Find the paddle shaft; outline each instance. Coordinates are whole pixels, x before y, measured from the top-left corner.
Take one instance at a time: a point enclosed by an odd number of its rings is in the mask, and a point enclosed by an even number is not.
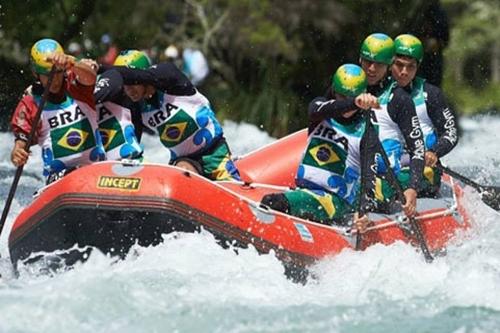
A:
[[[439,163],[437,163],[436,166],[437,168],[446,173],[452,177],[457,179],[461,181],[465,184],[470,186],[474,188],[478,191],[480,192],[484,191],[484,186],[481,185],[462,175],[461,175],[454,171],[446,167]]]
[[[403,190],[394,172],[390,166],[390,163],[387,154],[386,154],[380,141],[378,140],[373,140],[376,147],[376,151],[379,153],[383,160],[387,170],[387,178],[389,182],[394,188],[398,199],[403,205],[406,201]],[[433,258],[430,252],[426,242],[419,224],[413,217],[408,217],[410,224],[412,230],[419,244],[425,259],[428,262],[432,262]],[[371,121],[368,121],[365,131],[375,131],[375,130]]]
[[[457,179],[465,184],[470,186],[479,192],[481,196],[481,199],[485,204],[498,211],[500,211],[500,187],[494,186],[481,185],[462,175],[438,163],[436,166],[439,169],[454,178]]]
[[[27,138],[26,144],[24,150],[28,152],[34,140],[34,138],[41,116],[44,107],[48,96],[53,79],[55,71],[55,67],[53,67],[48,75],[48,79],[46,87],[44,90],[40,103],[38,106],[30,132]],[[18,184],[24,168],[24,165],[20,165],[17,169],[5,203],[4,207],[0,221],[0,234],[2,233],[5,222],[17,189]]]
[[[367,124],[371,122],[370,117],[370,110],[362,110],[365,123],[365,130],[361,139],[360,148],[360,154],[363,159],[360,164],[360,178],[361,176],[358,204],[357,210],[359,218],[363,217],[366,213],[366,206],[364,202],[366,195],[366,188],[365,183],[363,180],[366,175],[366,163],[367,143],[366,141],[370,132],[366,131],[369,125]],[[356,252],[362,249],[362,235],[358,230],[356,233],[355,248]]]

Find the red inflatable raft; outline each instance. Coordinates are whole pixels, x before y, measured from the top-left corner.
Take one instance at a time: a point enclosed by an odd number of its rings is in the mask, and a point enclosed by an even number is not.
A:
[[[40,258],[39,253],[73,249],[65,252],[66,265],[82,258],[82,251],[75,248],[96,248],[106,253],[125,255],[133,244],[148,246],[162,242],[162,235],[174,232],[194,232],[202,228],[214,234],[221,243],[242,246],[252,245],[261,253],[275,252],[287,268],[300,270],[319,259],[336,254],[347,248],[353,248],[355,239],[347,227],[328,226],[289,216],[260,206],[259,202],[264,194],[285,190],[291,185],[306,141],[306,131],[300,131],[244,156],[237,163],[245,182],[214,182],[172,166],[149,164],[128,164],[120,162],[103,162],[80,168],[41,190],[32,203],[22,211],[15,221],[9,237],[9,249],[13,263]],[[442,190],[443,199],[418,199],[418,220],[431,250],[441,250],[458,229],[468,227],[467,215],[462,205],[462,187],[445,177]],[[371,214],[371,219],[375,221],[363,238],[363,249],[375,243],[389,244],[399,240],[413,242],[408,225],[401,216]]]

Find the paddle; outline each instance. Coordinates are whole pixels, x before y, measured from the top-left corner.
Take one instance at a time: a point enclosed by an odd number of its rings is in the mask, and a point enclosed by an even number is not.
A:
[[[360,183],[359,198],[357,207],[357,211],[360,218],[364,216],[368,210],[366,191],[367,186],[366,186],[365,182],[371,180],[367,176],[367,172],[370,167],[369,162],[371,161],[367,158],[368,148],[368,143],[370,132],[366,130],[368,128],[370,121],[370,110],[362,110],[363,114],[363,118],[365,123],[365,130],[361,139],[360,148],[361,163],[360,164]],[[361,250],[362,246],[362,234],[357,230],[356,234],[355,251]]]
[[[481,200],[486,204],[495,210],[500,211],[500,187],[496,186],[491,186],[481,185],[462,175],[439,163],[435,165],[437,168],[446,173],[452,177],[461,181],[465,184],[471,186],[479,192],[481,196]]]
[[[48,80],[46,88],[45,88],[40,102],[38,106],[37,111],[34,118],[30,132],[27,138],[25,149],[28,153],[33,142],[35,133],[37,129],[41,114],[47,99],[54,75],[55,69],[53,66],[48,76]],[[4,225],[14,197],[21,176],[23,171],[24,165],[20,165],[17,169],[5,203],[4,207],[0,221],[0,234],[2,233]]]
[[[397,198],[404,205],[406,201],[403,190],[395,175],[393,170],[390,167],[390,163],[388,157],[379,140],[378,135],[371,121],[367,121],[365,131],[369,133],[366,135],[371,135],[374,137],[370,141],[374,146],[374,151],[380,154],[384,162],[387,167],[387,179],[390,185],[395,189]],[[424,256],[426,262],[432,262],[433,258],[430,252],[426,242],[419,224],[413,217],[408,217],[412,231],[416,238]]]

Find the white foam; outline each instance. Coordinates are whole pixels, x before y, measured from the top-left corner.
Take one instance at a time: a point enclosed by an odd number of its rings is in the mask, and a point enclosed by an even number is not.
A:
[[[500,300],[497,296],[500,283],[500,216],[481,202],[476,193],[468,189],[466,193],[467,207],[472,213],[472,229],[461,234],[450,244],[446,256],[437,258],[433,264],[426,264],[418,250],[406,244],[396,243],[390,246],[376,245],[363,252],[345,251],[336,257],[323,260],[311,269],[315,278],[305,285],[292,283],[284,277],[282,265],[273,254],[259,255],[255,249],[223,250],[208,233],[170,235],[164,244],[151,248],[136,248],[125,261],[116,261],[96,252],[91,255],[89,261],[69,271],[52,276],[38,275],[28,268],[21,270],[20,279],[0,279],[0,331],[49,332],[271,332],[279,331],[296,332],[366,332],[370,331],[494,332],[500,322]],[[488,117],[478,120],[464,120],[466,132],[455,151],[447,160],[450,165],[477,179],[481,174],[494,176],[485,179],[493,184],[498,178],[500,119]],[[243,154],[273,140],[265,133],[250,125],[225,122],[227,141],[235,154]],[[0,170],[14,170],[8,166],[12,136],[7,133],[0,133]],[[30,196],[26,193],[15,199],[7,222],[11,223]],[[41,173],[41,158],[34,154],[26,167],[26,173]],[[34,177],[23,177],[21,184],[26,187],[42,184]],[[161,148],[154,138],[145,136],[145,147]],[[3,192],[10,182],[10,176],[0,180]],[[1,238],[5,249],[5,233]]]

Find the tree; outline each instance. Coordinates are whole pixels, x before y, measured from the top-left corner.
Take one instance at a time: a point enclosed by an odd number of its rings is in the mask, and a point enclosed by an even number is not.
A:
[[[444,3],[450,11],[453,11],[455,16],[454,25],[449,46],[446,52],[447,58],[453,59],[453,66],[449,66],[453,72],[455,80],[459,82],[463,82],[465,72],[469,76],[464,80],[476,86],[483,86],[488,83],[490,78],[493,83],[500,83],[500,25],[492,22],[500,22],[500,8],[496,0],[469,1],[465,0],[445,0]],[[484,73],[488,74],[486,81]]]
[[[0,60],[3,65],[2,82],[5,86],[0,96],[2,112],[7,118],[22,91],[32,78],[28,66],[29,47],[39,38],[48,37],[57,39],[66,47],[71,40],[94,47],[88,54],[95,58],[101,54],[100,41],[103,34],[109,34],[120,49],[134,48],[147,49],[157,62],[163,60],[163,50],[171,43],[202,49],[210,63],[211,74],[205,85],[200,88],[214,104],[219,117],[252,122],[277,136],[302,127],[306,124],[308,102],[314,97],[324,93],[336,68],[345,62],[358,63],[360,42],[371,32],[384,32],[392,36],[410,31],[419,13],[427,1],[369,0],[352,1],[348,0],[177,0],[166,1],[146,0],[99,0],[60,0],[48,2],[10,0],[3,3],[0,12],[2,19],[0,46]],[[495,0],[483,0],[470,3],[465,0],[443,0],[454,25],[450,45],[445,56],[458,60],[457,74],[480,78],[478,73],[468,74],[471,58],[476,64],[483,53],[489,55],[484,67],[491,71],[491,80],[498,80],[499,47],[495,37],[499,35],[500,26],[489,23],[499,21],[500,14]]]

